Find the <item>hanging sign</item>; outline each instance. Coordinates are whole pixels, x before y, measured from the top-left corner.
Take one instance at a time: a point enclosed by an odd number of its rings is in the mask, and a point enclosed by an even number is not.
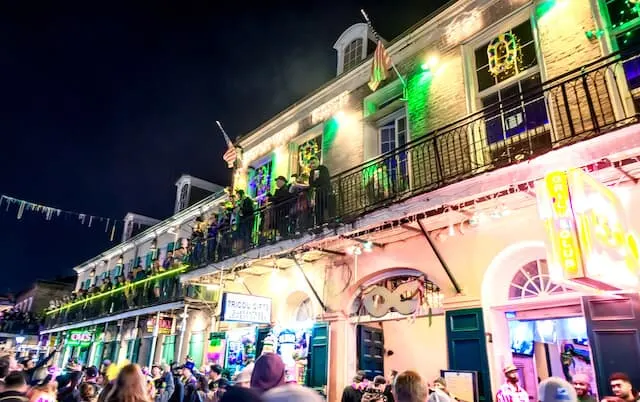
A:
[[[392,291],[382,286],[374,286],[368,289],[362,297],[362,302],[368,314],[374,317],[381,317],[389,313],[392,309],[403,315],[411,315],[416,311],[420,303],[419,293],[420,287],[420,282],[416,280],[408,282],[402,283]],[[407,293],[413,296],[406,298]]]
[[[270,298],[241,294],[224,292],[222,301],[221,320],[224,321],[249,322],[249,323],[268,324],[271,322],[271,312],[272,302]]]
[[[159,321],[158,330],[158,334],[170,335],[172,332],[173,322],[173,318],[169,317],[161,317]],[[147,320],[147,332],[152,333],[154,329],[155,325],[156,317],[152,317]]]
[[[536,184],[539,210],[547,232],[549,270],[553,280],[574,282],[580,285],[603,290],[637,289],[640,277],[640,263],[637,241],[628,224],[623,206],[615,193],[580,169],[572,169],[566,172],[553,172],[546,175],[544,179]]]
[[[93,336],[93,332],[85,330],[73,330],[69,332],[66,344],[68,346],[89,346],[92,342]]]

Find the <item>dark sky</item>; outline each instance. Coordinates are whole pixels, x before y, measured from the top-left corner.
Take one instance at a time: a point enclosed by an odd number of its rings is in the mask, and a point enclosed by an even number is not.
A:
[[[345,28],[362,20],[358,9],[365,7],[379,32],[390,40],[433,11],[442,1],[406,0],[399,3],[343,0],[307,1],[280,7],[253,6],[241,0],[214,7],[218,2],[172,2],[175,7],[132,2],[112,10],[85,10],[68,3],[63,8],[47,9],[44,2],[15,2],[26,9],[0,8],[0,138],[0,193],[52,206],[101,216],[121,218],[129,211],[162,219],[172,214],[176,179],[185,173],[223,184],[229,183],[230,173],[221,158],[225,144],[212,122],[221,120],[232,138],[250,130],[335,76],[336,55],[332,45]],[[40,214],[26,212],[21,220],[16,219],[16,206],[6,213],[4,204],[0,209],[0,250],[2,257],[0,292],[21,290],[34,280],[73,274],[72,267],[114,245],[102,228],[82,226],[76,219],[55,218],[46,222]]]

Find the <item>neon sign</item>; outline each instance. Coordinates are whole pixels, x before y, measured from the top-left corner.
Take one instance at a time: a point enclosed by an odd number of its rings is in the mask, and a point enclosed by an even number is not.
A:
[[[640,261],[636,239],[626,222],[625,212],[620,201],[614,192],[579,169],[572,169],[567,172],[554,172],[545,176],[544,180],[536,185],[539,209],[547,232],[549,269],[553,280],[560,282],[567,281],[603,290],[637,289],[640,275]]]
[[[67,343],[68,346],[85,346],[91,344],[93,337],[93,333],[89,331],[80,330],[82,331],[71,331],[68,336]]]

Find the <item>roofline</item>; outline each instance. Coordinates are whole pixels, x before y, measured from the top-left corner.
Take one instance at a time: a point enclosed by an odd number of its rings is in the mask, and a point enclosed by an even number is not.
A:
[[[197,203],[175,214],[122,243],[80,264],[73,268],[77,273],[81,273],[93,267],[93,264],[106,259],[110,259],[118,255],[124,254],[127,251],[139,245],[151,240],[176,225],[179,220],[180,224],[189,219],[203,213],[211,208],[202,209],[207,203],[212,203],[225,197],[225,191],[223,190],[210,195]]]
[[[305,104],[310,103],[314,98],[318,97],[325,92],[329,92],[335,86],[356,76],[369,69],[369,63],[373,55],[370,55],[358,65],[352,69],[337,76],[328,81],[315,90],[308,94],[298,101],[283,110],[250,132],[236,138],[236,143],[239,144],[248,140],[263,131],[276,128],[277,123],[288,114],[294,114],[293,112]],[[412,33],[425,30],[430,27],[428,26],[446,11],[457,3],[458,5],[468,3],[473,0],[451,0],[437,9],[415,24],[410,27],[391,41],[387,47],[387,51],[391,55],[403,49],[405,43],[401,43],[403,39],[412,39]]]

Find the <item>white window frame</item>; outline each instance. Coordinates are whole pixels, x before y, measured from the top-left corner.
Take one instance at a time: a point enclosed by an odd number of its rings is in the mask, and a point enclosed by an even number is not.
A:
[[[382,137],[381,132],[383,127],[394,121],[395,137],[395,146],[390,152],[398,148],[398,122],[401,118],[405,118],[405,144],[411,141],[408,115],[406,106],[402,106],[402,107],[377,120],[376,123],[379,156],[383,155],[382,148]],[[406,154],[406,173],[408,177],[408,183],[409,189],[412,188],[412,183],[411,154],[407,149]],[[398,170],[401,168],[398,160]]]
[[[343,71],[348,71],[352,69],[358,65],[363,59],[362,55],[365,42],[363,38],[355,38],[349,43],[344,47],[343,54]]]
[[[475,112],[483,108],[481,98],[487,96],[534,75],[539,73],[541,82],[545,82],[546,74],[543,56],[540,47],[540,43],[535,15],[535,9],[531,4],[527,4],[501,20],[484,29],[482,33],[476,36],[463,45],[464,65],[466,84],[467,105],[469,112]],[[482,91],[478,91],[475,54],[476,49],[494,38],[499,34],[510,30],[526,21],[530,20],[537,61],[536,65]],[[487,163],[485,159],[491,157],[484,152],[504,146],[504,140],[489,144],[484,127],[478,132],[469,132],[469,140],[472,144],[484,141],[486,148],[480,146],[472,158],[477,165],[483,166]],[[510,141],[517,141],[519,136],[511,136]],[[547,109],[547,115],[551,120],[551,113]]]
[[[273,153],[268,153],[262,157],[255,160],[249,163],[249,167],[255,170],[270,162],[271,162],[271,176],[270,191],[273,187],[273,181],[276,177],[273,177],[274,161]],[[255,197],[251,194],[249,194],[249,185],[250,181],[249,172],[247,169],[247,196]]]
[[[327,122],[328,121],[324,121],[312,127],[293,139],[289,144],[294,144],[298,147],[308,141],[316,137],[320,137],[320,144],[321,150],[319,163],[322,165],[325,157],[325,153],[322,148],[324,137],[324,127]],[[291,154],[290,156],[289,171],[289,175],[296,173],[298,160],[297,153],[296,149],[296,155],[295,162]]]

